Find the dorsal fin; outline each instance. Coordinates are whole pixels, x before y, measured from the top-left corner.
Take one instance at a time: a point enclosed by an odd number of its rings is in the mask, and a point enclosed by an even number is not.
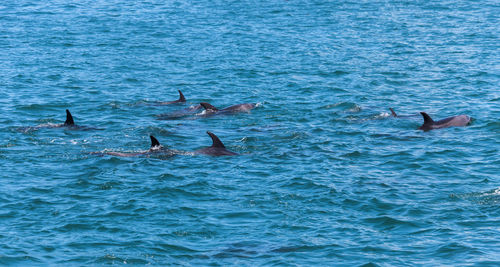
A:
[[[203,102],[199,104],[201,105],[201,106],[207,110],[219,111],[218,110],[218,109],[210,104],[206,102]]]
[[[178,102],[186,102],[186,100],[184,96],[180,90],[178,90],[179,94],[179,97]]]
[[[432,124],[434,122],[432,118],[426,113],[425,112],[421,112],[419,113],[423,116],[424,120],[424,125],[427,124]]]
[[[66,120],[64,124],[65,125],[74,125],[74,121],[72,116],[69,110],[67,108],[66,111]]]
[[[211,132],[207,131],[207,134],[211,137],[213,142],[212,147],[223,148],[225,148],[224,144],[223,144],[217,136]]]
[[[151,143],[151,148],[155,147],[160,146],[160,143],[159,142],[154,136],[150,135]]]
[[[393,117],[397,117],[397,115],[393,109],[391,108],[389,108],[391,112]]]

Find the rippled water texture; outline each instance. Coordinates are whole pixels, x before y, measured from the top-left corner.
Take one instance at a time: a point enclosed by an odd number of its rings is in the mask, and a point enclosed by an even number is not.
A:
[[[499,1],[177,1],[7,1],[0,3],[0,265],[100,265],[104,264],[205,265],[365,265],[370,266],[500,264],[500,157],[500,96]],[[424,132],[416,130],[422,123],[421,110],[436,120],[463,113],[474,118],[470,126]],[[259,103],[251,112],[200,117],[201,110],[179,114],[179,111],[204,101],[221,108],[240,103]],[[231,157],[213,157],[189,153],[212,144],[206,131],[215,132],[229,149],[242,155]],[[161,156],[147,154],[134,157],[102,156],[106,151],[138,153],[149,149],[151,133],[167,148],[183,152]],[[97,129],[75,129],[53,126],[65,121],[65,108],[72,111],[76,124]],[[188,103],[168,106],[157,104],[178,99],[178,88],[183,91]],[[388,108],[393,107],[402,118],[391,118]]]

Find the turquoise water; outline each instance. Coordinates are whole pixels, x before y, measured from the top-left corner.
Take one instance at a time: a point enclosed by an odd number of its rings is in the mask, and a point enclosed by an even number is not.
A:
[[[213,1],[21,1],[0,3],[0,265],[98,265],[111,264],[194,265],[349,265],[353,266],[428,265],[500,265],[500,156],[500,100],[499,1]],[[149,135],[154,134],[165,147],[190,152],[212,144],[206,131],[217,133],[228,149],[243,155],[231,157],[214,157],[188,154],[169,157],[134,157],[98,156],[89,152],[137,152],[149,149]],[[242,103],[259,103],[252,112],[225,116],[202,117],[195,114],[170,120],[158,120],[156,115],[177,111],[205,101],[219,107]],[[418,112],[427,111],[435,120],[462,113],[473,117],[472,125],[425,132],[416,130],[422,123]],[[82,131],[63,128],[33,127],[64,123],[66,108],[70,109],[77,124],[101,129]],[[189,102],[185,105],[159,106],[158,101],[176,100],[181,89]],[[389,106],[407,118],[390,118]]]

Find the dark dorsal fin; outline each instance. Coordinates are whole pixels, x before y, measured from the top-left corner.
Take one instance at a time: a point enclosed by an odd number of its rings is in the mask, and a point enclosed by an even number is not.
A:
[[[211,137],[213,142],[212,147],[223,148],[225,148],[224,144],[223,144],[217,136],[211,132],[207,131],[207,134]]]
[[[393,109],[391,108],[389,108],[391,112],[393,117],[397,117],[397,115]]]
[[[74,121],[72,116],[69,110],[67,108],[66,111],[66,120],[64,124],[65,125],[74,125]]]
[[[421,112],[419,113],[423,116],[424,120],[424,125],[427,124],[432,124],[434,122],[432,118],[426,113],[425,112]]]
[[[160,143],[159,142],[154,136],[150,135],[151,143],[151,148],[155,147],[160,146]]]
[[[179,97],[178,102],[186,102],[186,100],[184,96],[180,90],[178,90],[179,94]]]
[[[210,110],[217,111],[218,109],[210,104],[206,102],[203,102],[199,104],[201,105],[201,106],[207,110]]]

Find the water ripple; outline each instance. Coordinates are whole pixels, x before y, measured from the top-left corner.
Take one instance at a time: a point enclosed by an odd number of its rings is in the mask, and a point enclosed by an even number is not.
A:
[[[287,2],[157,1],[127,2],[119,1],[39,2],[24,1],[0,3],[0,57],[2,74],[0,78],[0,170],[0,265],[247,265],[351,265],[362,266],[449,265],[498,265],[498,215],[500,101],[498,66],[498,3],[490,0],[480,2],[462,1],[419,2],[383,1],[343,2]],[[421,110],[438,119],[465,113],[473,118],[471,125],[426,132],[416,130],[422,123]],[[199,102],[209,102],[222,107],[243,103],[259,103],[250,113],[209,117],[200,115]],[[98,156],[99,152],[135,152],[149,149],[149,135],[155,135],[166,148],[177,150],[176,156]],[[242,154],[237,157],[212,157],[191,153],[212,143],[205,131],[215,132],[228,149]],[[78,124],[89,127],[84,132],[57,127],[65,121],[64,109],[70,109]],[[174,105],[157,105],[177,98],[177,90],[182,90],[188,102]],[[392,117],[388,107],[394,108],[399,116]]]

